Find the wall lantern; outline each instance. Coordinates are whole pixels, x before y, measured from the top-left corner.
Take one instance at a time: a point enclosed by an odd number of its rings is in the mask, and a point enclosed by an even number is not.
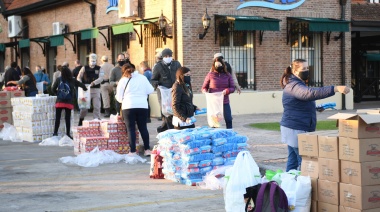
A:
[[[167,35],[166,32],[167,21],[162,11],[161,15],[158,20],[159,23],[158,23],[160,31],[161,31],[161,35],[164,41],[165,42],[166,42],[166,38],[173,38],[173,36]]]
[[[199,34],[199,39],[203,39],[207,33],[207,29],[208,30],[210,26],[210,22],[211,18],[210,17],[207,13],[207,7],[206,10],[202,18],[202,23],[204,30],[203,34]]]

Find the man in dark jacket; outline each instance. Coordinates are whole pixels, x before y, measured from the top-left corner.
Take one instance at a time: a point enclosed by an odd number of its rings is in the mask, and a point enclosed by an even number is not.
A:
[[[9,80],[10,81],[19,81],[20,79],[20,73],[19,75],[16,69],[17,68],[17,64],[16,62],[12,62],[11,64],[11,68],[6,71],[4,75],[4,84],[6,87],[11,86],[16,86],[18,85],[11,84],[7,84]]]
[[[153,87],[157,88],[158,85],[168,88],[172,88],[173,85],[176,79],[176,74],[177,70],[182,66],[179,62],[172,59],[172,55],[173,53],[171,49],[167,48],[164,48],[161,53],[163,60],[154,66],[153,73],[151,80]],[[169,115],[168,117],[163,116],[163,121],[161,125],[157,128],[157,132],[159,133],[164,131],[168,129],[173,129],[172,121],[173,115]],[[157,96],[160,103],[160,108],[161,106],[161,93],[159,89],[157,91]],[[161,110],[162,112],[162,107]]]

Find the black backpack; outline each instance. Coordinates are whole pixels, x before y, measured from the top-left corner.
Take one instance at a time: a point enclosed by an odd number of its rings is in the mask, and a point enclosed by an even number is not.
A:
[[[60,81],[60,83],[58,87],[57,96],[58,99],[67,100],[71,100],[72,98],[72,93],[68,82],[67,82],[61,78]]]
[[[287,197],[285,193],[276,182],[272,181],[267,183],[246,188],[247,193],[244,196],[244,198],[248,198],[245,209],[245,211],[250,212],[289,212],[288,206],[288,202]]]

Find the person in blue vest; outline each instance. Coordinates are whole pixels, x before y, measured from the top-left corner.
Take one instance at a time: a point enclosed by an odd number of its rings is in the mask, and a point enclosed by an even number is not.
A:
[[[51,82],[50,81],[50,80],[46,74],[44,74],[40,65],[37,65],[35,68],[36,72],[34,74],[35,80],[36,78],[36,83],[38,83],[42,82],[43,84],[43,93],[47,94],[48,93],[47,90],[47,86],[49,86]]]
[[[282,103],[284,110],[280,125],[282,142],[288,144],[288,158],[286,170],[287,171],[294,169],[300,169],[302,160],[299,154],[298,147],[298,134],[303,133],[312,132],[316,130],[317,119],[316,116],[316,100],[323,99],[335,95],[336,92],[346,94],[350,92],[349,87],[345,86],[308,87],[305,82],[309,79],[309,66],[307,61],[303,59],[297,59],[292,62],[292,64],[286,68],[280,80],[280,84],[283,89]]]
[[[82,67],[77,77],[77,80],[85,84],[90,84],[91,99],[93,106],[93,115],[94,119],[102,120],[101,119],[100,114],[101,102],[100,95],[101,91],[100,89],[100,85],[103,81],[103,77],[104,73],[102,68],[101,67],[97,65],[97,55],[93,53],[92,52],[89,56],[89,64],[85,66]],[[82,126],[82,123],[84,119],[88,112],[88,109],[80,109],[80,117],[78,126]]]

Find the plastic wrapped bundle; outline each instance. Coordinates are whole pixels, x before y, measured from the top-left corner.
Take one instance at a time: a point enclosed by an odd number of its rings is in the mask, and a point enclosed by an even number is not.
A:
[[[194,136],[189,132],[186,132],[182,133],[177,133],[172,135],[173,139],[177,142],[182,144],[186,144],[186,143],[191,141],[194,140]]]
[[[219,146],[227,143],[227,139],[225,138],[217,138],[212,140],[212,145],[215,146]]]
[[[237,133],[234,131],[230,129],[215,129],[210,131],[212,134],[212,139],[223,138],[232,137],[230,136],[235,136]]]
[[[194,135],[196,140],[209,139],[212,137],[212,132],[211,134],[210,130],[201,129],[196,132],[193,132]]]
[[[201,153],[204,154],[202,153],[207,153],[211,152],[211,146],[209,145],[204,145],[206,146],[202,146],[198,149],[200,149],[200,153]]]
[[[189,149],[199,147],[207,145],[210,145],[212,141],[211,139],[203,139],[201,140],[196,140],[189,142],[185,144],[181,144],[180,147],[183,148],[191,148]]]
[[[233,165],[236,159],[236,157],[231,157],[229,158],[225,158],[224,166],[225,165]]]
[[[234,144],[233,150],[241,152],[240,151],[246,150],[247,144],[245,143],[236,143],[238,144]]]
[[[211,166],[206,166],[208,167],[204,167],[200,168],[200,173],[205,174],[213,169],[213,167]]]
[[[225,164],[224,163],[224,158],[220,157],[217,157],[213,159],[211,165],[213,166],[217,166]]]
[[[215,157],[213,153],[204,153],[206,154],[202,154],[190,155],[192,156],[188,155],[183,155],[182,159],[189,162],[196,162],[204,160],[211,160],[215,158],[213,157]]]
[[[236,156],[238,155],[239,151],[228,151],[223,153],[223,158],[237,157]]]
[[[199,167],[206,167],[211,165],[212,161],[213,160],[204,160],[199,162]]]
[[[196,184],[203,181],[203,179],[201,178],[199,179],[182,179],[180,182],[183,184],[190,186],[196,186]]]
[[[181,149],[182,154],[191,155],[197,154],[201,153],[201,149],[197,147],[192,149],[185,148],[187,149]]]
[[[246,136],[238,135],[234,135],[236,136],[232,136],[225,138],[227,139],[227,143],[245,143],[249,140],[248,139]]]
[[[233,150],[233,149],[236,144],[231,143],[227,143],[219,146],[213,146],[212,148],[212,152],[215,153],[221,153]]]

